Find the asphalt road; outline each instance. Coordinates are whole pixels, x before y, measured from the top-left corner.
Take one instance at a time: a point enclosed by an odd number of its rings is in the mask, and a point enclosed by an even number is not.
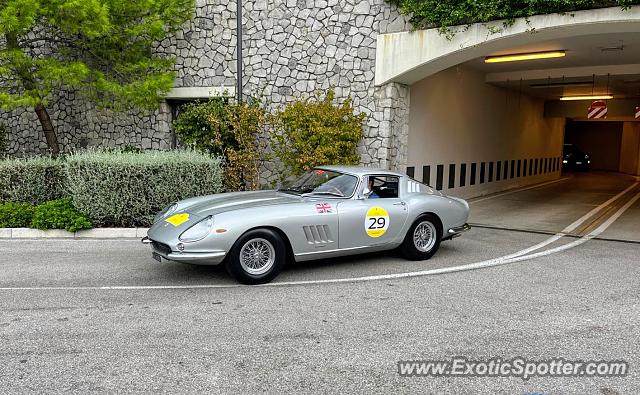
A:
[[[274,285],[263,287],[237,286],[221,268],[153,263],[146,248],[134,240],[0,240],[0,393],[43,392],[253,392],[498,393],[626,394],[640,391],[640,296],[639,244],[633,240],[640,233],[638,201],[630,205],[599,237],[624,241],[594,239],[548,255],[471,270],[452,271],[477,262],[488,262],[542,242],[590,210],[633,184],[633,179],[596,174],[578,176],[556,184],[472,203],[473,220],[488,227],[478,227],[452,242],[443,243],[441,251],[429,262],[407,262],[391,253],[302,264],[285,270]],[[526,381],[516,377],[490,378],[401,377],[397,372],[397,361],[414,359],[445,360],[457,355],[477,359],[525,357],[531,359],[627,360],[631,367],[627,378],[535,377]],[[640,191],[638,186],[584,222],[572,235],[560,238],[541,250],[568,245],[605,223]],[[553,212],[570,212],[553,220],[547,202],[554,201]],[[417,273],[414,277],[394,278],[395,273]],[[540,204],[538,214],[528,206]],[[433,269],[453,270],[439,275]],[[589,190],[597,180],[598,191]],[[580,204],[572,204],[571,193]]]

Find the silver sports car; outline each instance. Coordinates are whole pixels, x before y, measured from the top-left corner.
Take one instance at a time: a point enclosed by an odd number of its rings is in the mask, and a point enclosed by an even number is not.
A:
[[[227,193],[188,199],[172,204],[157,215],[143,242],[151,245],[153,257],[159,261],[163,259],[194,264],[209,265],[224,263],[228,272],[240,282],[248,284],[266,283],[277,276],[287,261],[301,261],[393,249],[398,248],[403,256],[412,260],[425,260],[435,254],[441,241],[451,239],[470,229],[468,224],[469,206],[465,200],[447,196],[403,174],[381,169],[339,166],[324,166],[310,171],[277,190]]]

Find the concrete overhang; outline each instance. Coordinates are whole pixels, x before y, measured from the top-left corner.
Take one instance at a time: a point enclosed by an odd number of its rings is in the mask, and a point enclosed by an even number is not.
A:
[[[184,100],[205,99],[217,97],[231,97],[235,96],[235,87],[231,86],[219,86],[217,87],[176,87],[171,90],[166,97],[166,99],[173,100]]]
[[[544,117],[553,117],[570,118],[574,120],[587,120],[587,109],[590,103],[589,101],[547,101],[545,104]],[[607,118],[599,121],[620,121],[640,122],[640,119],[634,118],[635,109],[639,104],[638,100],[634,99],[613,99],[607,101],[607,105],[608,111]],[[592,121],[597,121],[599,120],[589,120]]]
[[[397,82],[409,85],[445,69],[484,56],[534,42],[585,35],[620,33],[632,33],[640,31],[640,5],[624,10],[618,7],[579,11],[565,14],[549,14],[517,19],[513,25],[504,28],[501,20],[487,24],[479,23],[464,27],[453,27],[455,34],[450,40],[436,29],[378,35],[377,41],[375,82],[378,86],[391,82]],[[495,33],[495,27],[501,27],[501,31]]]

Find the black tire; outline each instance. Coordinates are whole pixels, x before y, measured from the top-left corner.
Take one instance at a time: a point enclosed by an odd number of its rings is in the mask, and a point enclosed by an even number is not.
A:
[[[225,262],[226,269],[231,276],[241,283],[250,285],[261,284],[269,282],[277,276],[281,271],[285,264],[286,258],[286,245],[278,233],[268,229],[258,229],[247,232],[236,241]],[[259,250],[258,254],[265,251],[270,250],[268,254],[272,256],[273,260],[271,264],[266,263],[261,267],[259,267],[262,262],[258,262],[263,256],[259,259],[254,257],[250,251],[254,251]],[[245,259],[241,259],[241,254],[246,252]],[[252,264],[256,264],[256,268],[252,268]]]
[[[400,252],[404,258],[415,261],[426,260],[432,257],[438,250],[442,237],[442,224],[438,217],[432,214],[424,214],[417,219],[411,226],[408,231],[403,242],[399,248]],[[430,232],[435,231],[435,240],[426,244],[427,250],[419,249],[414,241],[414,233],[419,225],[424,225],[428,228],[431,227]]]

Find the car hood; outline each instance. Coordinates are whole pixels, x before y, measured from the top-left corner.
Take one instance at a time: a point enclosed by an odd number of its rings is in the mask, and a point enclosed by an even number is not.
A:
[[[187,203],[179,210],[193,214],[203,217],[229,211],[255,207],[299,203],[301,200],[301,197],[272,190],[268,191],[238,192],[218,194],[191,199],[183,202]]]

